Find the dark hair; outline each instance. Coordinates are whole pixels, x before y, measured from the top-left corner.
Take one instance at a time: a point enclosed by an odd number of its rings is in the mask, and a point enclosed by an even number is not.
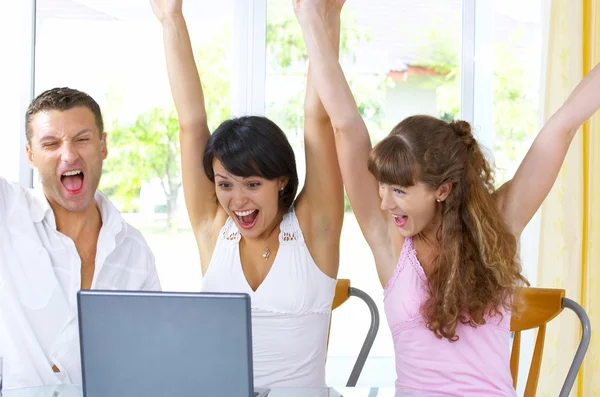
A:
[[[26,128],[26,136],[27,140],[31,145],[31,138],[33,134],[31,127],[31,120],[33,116],[39,112],[53,110],[65,111],[80,106],[89,109],[94,115],[97,127],[100,135],[104,132],[104,128],[101,111],[99,105],[92,97],[85,93],[71,88],[63,87],[61,88],[54,88],[43,92],[34,99],[29,106],[26,112],[25,124]]]
[[[517,287],[528,283],[521,274],[521,266],[518,260],[516,238],[508,228],[498,210],[493,195],[495,190],[492,170],[479,145],[472,134],[470,125],[464,121],[447,122],[430,116],[413,116],[404,120],[393,129],[389,136],[376,145],[369,158],[369,171],[381,182],[408,187],[421,181],[434,190],[446,183],[453,185],[450,194],[442,203],[441,225],[438,230],[439,252],[434,260],[432,273],[428,278],[430,294],[422,309],[428,328],[438,336],[454,341],[458,338],[455,331],[459,322],[473,326],[484,324],[486,315],[501,314],[502,310],[517,312],[512,305]]]
[[[283,176],[288,177],[288,182],[279,196],[279,204],[281,209],[285,211],[290,208],[295,198],[299,184],[294,152],[284,132],[273,122],[265,117],[253,116],[244,116],[225,121],[213,132],[206,145],[203,157],[203,165],[206,176],[214,183],[213,159],[218,159],[229,172],[237,176],[243,177],[258,176],[270,180]]]

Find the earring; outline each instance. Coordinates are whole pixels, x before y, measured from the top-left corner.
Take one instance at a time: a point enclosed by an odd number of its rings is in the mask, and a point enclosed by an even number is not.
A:
[[[435,200],[439,203],[441,202],[441,199],[437,198],[439,199]]]

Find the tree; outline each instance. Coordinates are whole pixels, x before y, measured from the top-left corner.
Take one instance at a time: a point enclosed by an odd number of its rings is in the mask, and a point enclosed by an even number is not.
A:
[[[105,164],[102,180],[102,190],[114,200],[123,212],[136,211],[134,203],[139,196],[143,182],[149,182],[154,179],[159,179],[166,201],[167,228],[174,227],[174,217],[181,182],[179,135],[178,119],[174,107],[168,109],[154,108],[139,115],[133,125],[121,125],[117,119],[112,121],[112,130],[108,135],[108,146],[111,153]],[[209,129],[214,130],[218,124],[229,116],[230,99],[230,67],[226,61],[226,43],[231,41],[231,28],[225,26],[201,42],[195,51],[196,64],[201,73],[203,87],[205,94]],[[109,109],[121,102],[120,93],[113,87],[109,92]],[[219,41],[211,41],[218,38]]]
[[[138,197],[143,181],[149,181],[155,178],[159,180],[167,202],[166,211],[168,228],[173,227],[173,216],[181,183],[181,176],[179,162],[178,120],[173,110],[169,111],[155,108],[139,116],[134,125],[114,129],[109,135],[109,145],[112,154],[107,158],[103,179],[104,191],[112,197],[117,199],[123,210],[130,208],[132,200]]]
[[[267,63],[268,73],[272,76],[286,77],[285,96],[269,100],[266,105],[267,115],[285,131],[293,146],[300,149],[303,145],[302,134],[304,120],[303,101],[305,90],[308,59],[301,29],[288,3],[277,1],[269,1],[267,11]],[[385,74],[364,75],[347,73],[348,82],[354,95],[358,109],[365,121],[372,136],[379,137],[382,132],[382,119],[386,88],[390,81]],[[356,61],[354,51],[360,42],[371,41],[370,32],[360,27],[348,8],[342,10],[342,20],[340,36],[340,58],[342,65],[351,65]],[[345,210],[350,213],[351,207],[345,196]]]
[[[135,211],[134,201],[138,198],[143,183],[156,179],[160,180],[167,203],[166,209],[168,226],[172,227],[181,180],[177,117],[172,107],[168,109],[151,109],[138,116],[133,125],[124,124],[115,119],[112,123],[112,130],[108,135],[108,143],[111,153],[106,162],[101,188],[115,201],[122,211]],[[270,101],[267,106],[267,115],[285,131],[296,150],[302,147],[303,103],[307,56],[300,28],[289,4],[280,2],[269,2],[267,24],[268,73],[285,76],[290,83],[297,82],[296,89],[290,89],[283,100]],[[231,67],[228,61],[228,51],[231,41],[231,26],[224,26],[198,43],[195,52],[197,65],[201,75],[205,96],[209,126],[212,131],[224,120],[230,116],[231,81]],[[356,95],[358,108],[374,132],[379,129],[385,91],[386,75],[378,76],[351,76],[350,83]],[[352,50],[359,42],[369,40],[368,33],[358,27],[353,17],[344,10],[340,46],[341,58],[353,62]],[[119,90],[112,90],[109,94],[112,107],[119,102]],[[373,87],[378,87],[377,95],[373,95]]]
[[[527,142],[537,133],[537,94],[533,77],[528,74],[528,66],[524,57],[518,50],[522,32],[517,30],[504,42],[496,42],[495,47],[493,82],[494,90],[493,96],[494,156],[499,174],[496,180],[497,184],[503,184],[511,176],[505,174],[513,165],[515,161],[523,157],[528,146]],[[440,75],[432,77],[428,83],[436,87],[439,117],[449,121],[455,119],[459,116],[460,95],[459,40],[457,33],[449,30],[447,24],[435,23],[419,35],[423,41],[416,64],[437,71]]]
[[[303,110],[303,98],[308,59],[300,27],[289,5],[284,2],[272,1],[268,3],[267,30],[267,64],[269,74],[291,77],[297,77],[291,87],[286,86],[286,90],[291,93],[283,101],[279,98],[267,104],[267,116],[272,118],[284,131],[288,131],[291,138],[296,138],[301,135],[304,117]],[[366,120],[371,130],[375,131],[381,129],[381,119],[386,87],[388,82],[386,75],[354,75],[350,74],[348,78],[350,86],[355,97],[359,111]],[[355,62],[354,49],[362,42],[371,41],[370,32],[360,27],[348,8],[344,8],[342,12],[342,20],[340,36],[340,55],[341,63],[347,65]]]

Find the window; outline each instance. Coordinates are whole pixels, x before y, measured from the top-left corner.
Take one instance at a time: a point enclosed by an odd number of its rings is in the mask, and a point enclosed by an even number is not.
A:
[[[465,114],[472,118],[477,136],[491,151],[499,170],[497,183],[511,178],[539,128],[539,99],[542,52],[542,2],[509,0],[488,2],[473,0],[422,0],[418,2],[347,0],[342,16],[341,62],[375,144],[401,119],[414,114],[428,114],[449,120]],[[142,231],[155,255],[163,289],[195,291],[200,289],[201,273],[196,243],[189,225],[181,192],[176,121],[167,80],[160,27],[147,2],[132,0],[36,0],[35,96],[50,87],[67,86],[85,91],[98,101],[104,113],[109,152],[100,187],[124,214],[125,219]],[[296,151],[301,181],[305,174],[302,136],[306,54],[300,30],[289,2],[281,0],[225,0],[218,2],[185,2],[185,13],[205,89],[211,130],[230,114],[263,113],[285,130]],[[32,24],[24,22],[30,20],[32,2],[10,2],[15,18],[0,26],[0,51],[19,62],[7,63],[10,71],[0,74],[1,87],[9,87],[0,107],[6,133],[0,149],[0,175],[29,184],[32,177],[24,161],[22,117],[31,98],[31,54],[23,50],[31,47]],[[353,286],[365,291],[378,303],[381,319],[379,334],[358,383],[368,385],[391,386],[395,379],[392,340],[383,309],[382,293],[371,254],[349,207],[342,232],[340,278],[351,278]],[[369,324],[369,312],[359,300],[352,299],[333,314],[326,381],[332,385],[345,384]],[[521,238],[521,252],[526,276],[535,284],[537,263],[537,225],[535,218]],[[465,45],[474,44],[474,63],[464,55]],[[527,357],[533,342],[524,334],[523,357]],[[472,83],[473,92],[461,87],[461,79]],[[463,29],[473,21],[463,15],[473,15],[474,30]],[[266,22],[262,19],[266,3]]]
[[[32,17],[34,10],[31,2],[7,2],[3,7],[3,14],[12,16],[6,18],[0,26],[0,53],[4,60],[11,60],[4,63],[0,77],[0,87],[2,87],[2,94],[0,98],[0,118],[2,122],[2,145],[0,145],[0,176],[11,181],[19,181],[27,187],[31,182],[31,173],[25,157],[25,141],[24,115],[31,98],[31,85],[33,42],[32,38],[33,26]]]
[[[83,0],[78,2],[50,0],[37,0],[36,95],[47,89],[58,86],[68,86],[87,92],[99,102],[104,115],[109,153],[104,165],[100,188],[122,212],[125,219],[141,231],[154,253],[163,289],[197,291],[201,282],[201,271],[197,246],[190,228],[181,190],[178,129],[167,78],[160,24],[156,21],[148,2],[129,0]],[[206,93],[208,114],[211,130],[228,116],[230,107],[233,0],[209,3],[187,2],[185,11],[187,22]]]
[[[490,7],[480,9],[476,16],[476,40],[479,39],[476,54],[476,64],[480,64],[483,70],[475,84],[475,96],[478,100],[475,106],[475,126],[488,145],[491,144],[497,171],[495,184],[499,185],[512,178],[541,127],[540,120],[542,102],[540,98],[543,64],[542,18],[545,12],[541,0],[524,1],[510,0],[494,0]],[[534,287],[537,283],[539,220],[536,215],[522,234],[520,241],[520,256],[523,267],[523,274]],[[534,345],[534,330],[522,333],[521,358],[518,392],[523,393]]]

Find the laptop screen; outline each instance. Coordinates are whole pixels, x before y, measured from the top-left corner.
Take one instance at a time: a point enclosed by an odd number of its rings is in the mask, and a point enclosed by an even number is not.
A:
[[[195,397],[204,395],[253,396],[251,320],[250,315],[250,297],[246,294],[193,293],[98,291],[82,291],[78,294],[80,335],[84,393],[85,397],[156,396],[175,395],[179,397]]]

